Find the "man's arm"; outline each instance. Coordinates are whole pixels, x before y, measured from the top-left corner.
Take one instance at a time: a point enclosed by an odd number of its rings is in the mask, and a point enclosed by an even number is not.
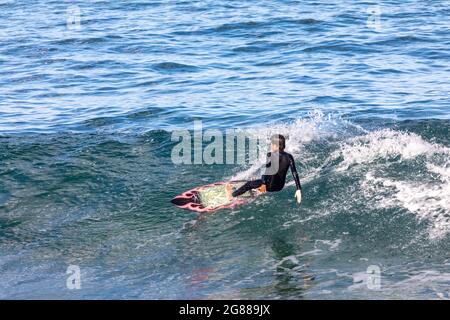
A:
[[[289,165],[296,184],[296,187],[297,189],[295,193],[295,197],[297,201],[298,204],[301,204],[302,200],[302,189],[300,181],[296,168],[294,160],[292,156],[293,155],[289,155]]]
[[[289,163],[290,169],[294,178],[296,185],[297,190],[302,190],[302,188],[298,174],[298,173],[296,169],[295,163],[293,158],[292,155],[289,155]]]
[[[270,152],[268,152],[266,156],[266,162],[265,166],[266,168],[270,168],[271,164],[271,159],[272,153]]]
[[[268,152],[266,156],[266,162],[264,171],[263,176],[268,176],[270,175],[268,171],[269,171],[272,164],[271,159],[272,161],[271,157],[272,159],[272,153],[270,152]]]

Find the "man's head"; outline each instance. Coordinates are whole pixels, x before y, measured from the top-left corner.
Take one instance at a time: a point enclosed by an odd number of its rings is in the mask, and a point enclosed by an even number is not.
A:
[[[283,151],[284,151],[285,147],[285,138],[283,135],[279,134],[276,134],[271,137],[271,151],[273,152],[278,150]]]

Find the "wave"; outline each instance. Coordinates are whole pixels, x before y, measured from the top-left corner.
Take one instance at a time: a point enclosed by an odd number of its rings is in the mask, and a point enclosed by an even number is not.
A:
[[[280,133],[287,137],[287,151],[292,153],[297,160],[297,165],[300,169],[303,184],[308,188],[320,188],[325,191],[325,184],[335,183],[344,189],[354,190],[346,195],[338,191],[331,189],[323,199],[310,199],[321,204],[322,210],[311,215],[307,220],[314,218],[321,219],[336,212],[333,203],[339,203],[350,215],[358,207],[363,208],[372,207],[372,210],[390,210],[396,215],[413,215],[417,222],[417,238],[425,234],[429,240],[440,240],[450,233],[450,147],[428,140],[419,133],[410,132],[396,128],[377,128],[370,130],[341,117],[314,112],[308,117],[283,124],[275,124],[267,128],[260,128],[249,130],[251,134],[265,137],[268,144],[271,134]],[[263,159],[228,178],[238,180],[256,178],[260,173],[266,159]],[[347,208],[343,207],[342,197],[347,197]],[[296,219],[295,222],[305,222],[305,219]],[[294,185],[292,181],[287,186]],[[421,231],[423,224],[426,228]],[[347,182],[342,185],[341,180]]]
[[[335,169],[342,172],[349,170],[355,166],[366,173],[361,182],[362,189],[366,199],[374,199],[373,204],[379,208],[395,208],[400,207],[416,215],[419,221],[425,220],[429,224],[428,231],[430,239],[443,238],[450,230],[450,201],[449,162],[450,149],[444,146],[427,141],[418,134],[387,129],[382,129],[350,140],[342,144],[339,150],[330,155],[334,159],[341,158],[341,162]],[[396,171],[399,166],[401,170]]]
[[[342,226],[342,220],[351,218],[350,224],[364,236],[365,232],[373,233],[374,239],[380,240],[376,234],[396,222],[395,228],[384,235],[389,238],[400,237],[395,245],[406,246],[425,238],[431,242],[439,242],[450,234],[450,149],[445,127],[449,127],[448,121],[433,122],[433,128],[440,127],[439,131],[430,131],[429,123],[412,121],[396,124],[352,121],[341,116],[314,111],[306,117],[246,129],[247,135],[262,138],[261,151],[265,152],[271,135],[279,132],[287,137],[287,151],[294,155],[304,188],[304,204],[300,207],[279,208],[286,219],[279,224],[279,228],[289,228],[296,225],[317,224],[323,226],[315,231],[331,229],[338,233],[347,232],[348,225]],[[64,205],[74,210],[73,203],[90,207],[104,200],[104,194],[110,199],[125,197],[132,204],[139,195],[132,192],[144,192],[149,187],[142,181],[159,181],[172,174],[169,194],[165,185],[154,187],[153,193],[164,210],[169,210],[164,199],[189,187],[225,179],[236,180],[248,179],[259,176],[265,160],[262,156],[257,163],[237,167],[221,166],[204,167],[186,166],[179,168],[170,162],[171,148],[175,145],[168,130],[133,131],[109,130],[115,124],[106,118],[87,124],[96,132],[0,136],[0,145],[4,152],[0,159],[9,165],[0,171],[3,183],[0,187],[0,206],[10,208],[14,201],[19,201],[15,211],[19,217],[23,214],[21,206],[36,201],[51,208],[55,206],[52,198],[44,198],[41,194],[65,195]],[[263,200],[263,207],[270,211],[278,207],[278,202],[291,201],[292,178],[289,178],[288,191]],[[135,120],[156,116],[152,111],[145,110],[127,115]],[[78,202],[86,185],[89,194],[83,202]],[[260,209],[257,203],[248,210]],[[124,190],[128,190],[129,196],[124,196]],[[25,198],[20,194],[28,190]]]

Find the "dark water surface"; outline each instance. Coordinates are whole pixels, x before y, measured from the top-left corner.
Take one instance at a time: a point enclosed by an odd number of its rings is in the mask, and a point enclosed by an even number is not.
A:
[[[450,97],[450,50],[449,1],[340,1],[338,5],[327,1],[46,1],[0,1],[0,298],[84,298],[148,298],[152,299],[231,298],[345,299],[354,298],[449,298],[450,270]],[[171,129],[192,129],[194,119],[202,120],[204,128],[245,128],[267,137],[276,132],[288,135],[288,150],[294,154],[304,187],[303,206],[295,204],[293,183],[278,194],[263,196],[247,206],[220,211],[200,221],[196,215],[171,206],[171,197],[195,186],[233,178],[250,178],[257,173],[258,165],[174,165],[171,159]],[[66,289],[67,266],[76,264],[81,268],[82,290]],[[364,280],[371,265],[381,269],[381,286],[372,291]],[[67,26],[68,8],[79,7],[81,19],[80,29]],[[372,12],[380,12],[379,25]]]

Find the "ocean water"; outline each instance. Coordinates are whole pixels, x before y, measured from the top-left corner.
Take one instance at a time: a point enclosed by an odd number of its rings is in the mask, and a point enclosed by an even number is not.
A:
[[[227,0],[181,1],[24,1],[0,0],[0,299],[450,299],[450,44],[450,1],[289,1],[274,0],[236,1]],[[171,138],[172,129],[193,130],[193,120],[201,120],[205,129],[241,129],[266,137],[278,132],[288,136],[287,150],[294,155],[304,190],[302,206],[295,204],[292,178],[283,191],[258,198],[247,205],[201,217],[174,207],[169,199],[192,187],[229,179],[247,179],[258,173],[258,164],[174,164],[170,154],[176,143]],[[67,286],[69,266],[79,266],[81,286],[78,290]]]

